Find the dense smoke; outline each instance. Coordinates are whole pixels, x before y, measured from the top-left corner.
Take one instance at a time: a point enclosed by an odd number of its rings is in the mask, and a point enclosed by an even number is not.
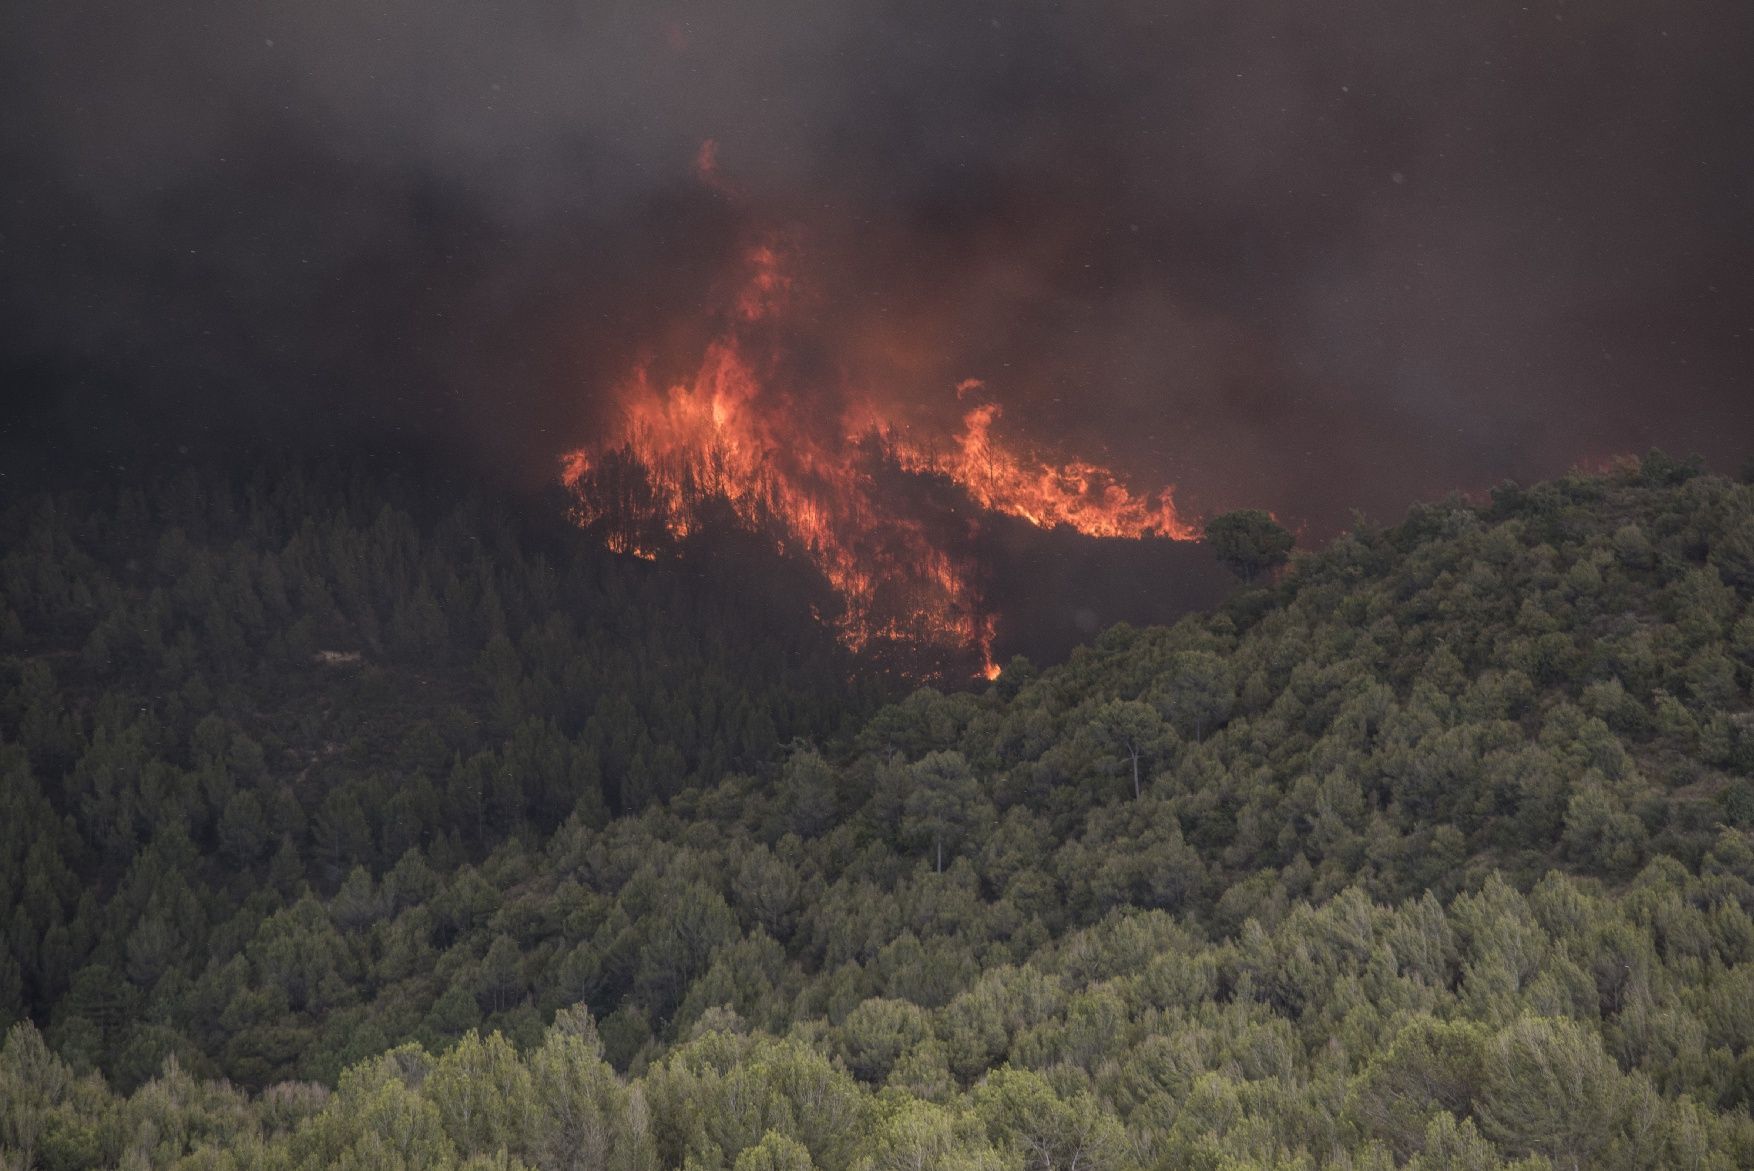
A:
[[[538,481],[599,425],[609,389],[642,354],[697,346],[697,309],[758,231],[792,230],[810,270],[817,360],[925,418],[954,416],[956,383],[978,377],[1025,437],[1108,463],[1147,486],[1173,482],[1190,511],[1262,505],[1319,536],[1357,507],[1388,520],[1414,496],[1554,473],[1577,460],[1659,445],[1730,463],[1754,443],[1754,249],[1750,7],[1735,0],[1447,5],[1163,3],[522,3],[512,7],[404,0],[366,6],[197,1],[172,5],[14,4],[0,18],[0,351],[7,464],[135,460],[140,447],[407,445]]]

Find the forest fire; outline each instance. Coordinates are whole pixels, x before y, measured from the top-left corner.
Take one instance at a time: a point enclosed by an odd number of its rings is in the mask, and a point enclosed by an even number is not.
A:
[[[844,375],[822,363],[806,370],[791,315],[801,294],[790,264],[794,243],[772,235],[746,249],[741,276],[714,315],[715,333],[672,380],[658,376],[650,362],[635,369],[618,389],[619,420],[599,442],[564,457],[562,479],[575,495],[574,519],[618,552],[653,559],[693,533],[716,512],[772,539],[778,551],[810,561],[838,595],[842,611],[830,617],[850,650],[935,650],[969,655],[989,678],[999,673],[993,657],[994,617],[986,606],[976,539],[994,515],[1009,516],[1044,530],[1062,527],[1091,537],[1195,539],[1197,529],[1177,514],[1170,488],[1152,498],[1134,494],[1108,469],[1082,461],[1054,462],[994,434],[1001,413],[978,380],[965,380],[954,391],[969,403],[955,435],[926,434],[899,421],[880,395],[847,384]],[[824,416],[824,402],[840,404]]]

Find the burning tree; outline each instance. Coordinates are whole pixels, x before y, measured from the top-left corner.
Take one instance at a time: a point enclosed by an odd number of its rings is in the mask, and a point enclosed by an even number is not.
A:
[[[837,624],[844,644],[856,651],[894,647],[972,655],[989,679],[999,673],[991,655],[994,631],[973,549],[989,516],[1009,516],[1042,529],[1063,528],[1094,537],[1192,539],[1196,531],[1178,516],[1169,487],[1152,496],[1134,494],[1108,469],[1082,461],[1056,462],[1003,441],[994,431],[1001,412],[996,402],[977,402],[964,412],[960,432],[947,442],[937,435],[914,436],[885,409],[883,400],[853,386],[828,362],[798,360],[814,348],[801,339],[792,309],[802,290],[788,268],[793,245],[785,236],[769,236],[747,249],[743,278],[715,311],[716,333],[678,380],[659,378],[649,363],[637,367],[619,389],[620,419],[599,444],[567,455],[563,480],[574,491],[577,521],[616,551],[651,558],[695,532],[715,509],[785,553],[811,562],[842,600]],[[982,387],[969,379],[956,389],[959,396]]]

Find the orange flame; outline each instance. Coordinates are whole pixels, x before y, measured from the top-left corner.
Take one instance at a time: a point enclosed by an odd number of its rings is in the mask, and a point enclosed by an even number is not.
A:
[[[1173,485],[1160,491],[1155,503],[1133,494],[1106,468],[1081,461],[1054,464],[1019,454],[1002,446],[992,435],[992,425],[1002,412],[998,403],[979,404],[965,414],[955,453],[943,458],[917,448],[901,448],[901,462],[911,470],[934,471],[949,475],[984,508],[1021,518],[1043,529],[1064,525],[1088,536],[1133,538],[1159,536],[1180,540],[1198,539],[1198,528],[1180,519],[1173,501]],[[975,380],[959,383],[959,393]]]
[[[851,393],[837,427],[808,426],[792,408],[797,383],[778,329],[799,291],[787,264],[792,243],[776,235],[747,250],[745,276],[721,313],[721,328],[685,378],[666,386],[654,380],[647,365],[636,368],[619,388],[620,424],[594,446],[564,456],[561,478],[575,493],[575,517],[615,551],[649,558],[695,531],[709,508],[726,506],[743,526],[772,536],[781,551],[804,556],[814,564],[845,605],[837,623],[842,641],[855,652],[876,645],[973,652],[989,680],[1000,672],[991,655],[995,623],[983,604],[970,548],[984,512],[1008,514],[1045,529],[1063,525],[1092,536],[1194,538],[1197,530],[1178,516],[1168,487],[1153,500],[1133,494],[1106,468],[1080,461],[1056,463],[1009,446],[994,434],[999,405],[984,401],[969,408],[946,453],[909,435],[869,396]],[[891,490],[898,475],[920,484],[946,484],[977,509],[910,507]],[[955,387],[958,399],[985,388],[970,378]]]

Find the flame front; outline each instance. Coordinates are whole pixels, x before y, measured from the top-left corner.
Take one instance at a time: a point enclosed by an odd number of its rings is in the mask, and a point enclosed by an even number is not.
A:
[[[953,454],[943,458],[906,445],[898,448],[898,458],[911,470],[940,472],[950,476],[984,508],[1021,518],[1043,529],[1064,525],[1088,536],[1132,538],[1159,536],[1180,540],[1198,539],[1198,529],[1178,517],[1171,488],[1162,489],[1155,502],[1133,494],[1106,468],[1080,461],[1055,464],[1025,457],[1000,445],[990,432],[1002,409],[997,403],[985,403],[966,412]]]
[[[1100,537],[1193,539],[1198,532],[1177,515],[1170,489],[1152,499],[1134,495],[1108,469],[1076,460],[1059,464],[1002,443],[993,430],[1001,409],[990,401],[977,402],[964,413],[960,432],[944,444],[922,439],[881,407],[885,400],[842,384],[838,375],[801,374],[789,341],[797,335],[789,322],[799,288],[788,262],[793,245],[782,237],[765,238],[746,251],[744,276],[717,313],[718,330],[678,381],[654,379],[649,364],[635,368],[618,389],[619,420],[601,442],[563,457],[562,481],[574,492],[576,519],[615,551],[652,559],[696,531],[713,510],[728,511],[742,527],[770,536],[780,552],[807,558],[821,573],[843,604],[835,620],[842,641],[855,652],[882,646],[932,652],[967,652],[994,678],[994,617],[984,608],[973,552],[983,523],[993,513],[1006,514],[1039,527],[1067,526]],[[844,404],[827,423],[797,407],[827,397]],[[975,379],[957,387],[959,398],[985,388]],[[815,386],[810,379],[835,378],[835,387]]]

